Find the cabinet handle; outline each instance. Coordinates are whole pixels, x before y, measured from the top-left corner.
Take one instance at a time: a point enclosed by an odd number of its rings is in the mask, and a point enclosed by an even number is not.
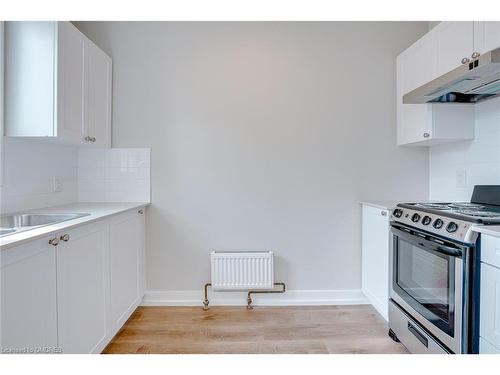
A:
[[[473,52],[471,56],[473,59],[477,59],[480,55],[480,53],[478,52]]]
[[[387,212],[385,211],[381,211],[381,215],[383,216],[387,216]]]
[[[60,235],[60,240],[65,241],[63,242],[68,242],[70,238],[69,234],[65,234],[61,236]]]
[[[144,211],[145,210],[141,209],[137,211],[139,212],[138,213],[142,215],[144,212]]]
[[[92,137],[91,140],[91,142],[96,142],[96,137]]]
[[[423,132],[423,137],[425,138],[429,138],[430,137],[430,133],[425,132],[424,134]]]
[[[50,245],[55,246],[57,246],[59,243],[59,238],[57,237],[55,237],[53,238],[48,241]]]
[[[466,57],[462,58],[461,62],[462,64],[466,64],[470,62],[470,59]]]
[[[83,139],[87,142],[91,142],[92,140],[93,139],[89,136],[87,136]]]

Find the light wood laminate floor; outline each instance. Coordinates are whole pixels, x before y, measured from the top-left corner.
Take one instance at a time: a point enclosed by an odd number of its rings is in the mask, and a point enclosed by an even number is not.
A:
[[[213,307],[208,311],[203,311],[201,307],[139,307],[104,351],[104,353],[303,353],[407,353],[401,344],[393,342],[387,335],[388,327],[382,317],[369,305],[353,306],[261,307],[249,311],[244,307]]]

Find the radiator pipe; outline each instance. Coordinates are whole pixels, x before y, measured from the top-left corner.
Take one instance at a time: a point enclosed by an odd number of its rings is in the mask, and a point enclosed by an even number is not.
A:
[[[274,293],[285,293],[286,289],[286,287],[285,283],[274,283],[275,286],[282,286],[282,290],[251,290],[248,292],[247,299],[247,307],[248,311],[253,309],[252,302],[251,294],[255,294]]]
[[[252,290],[248,291],[247,298],[247,307],[248,311],[253,309],[252,302],[251,294],[277,293],[285,293],[286,289],[286,287],[285,283],[279,283],[274,283],[275,286],[282,286],[282,290]],[[204,286],[204,293],[203,310],[205,311],[209,310],[208,289],[208,287],[212,285],[211,283],[206,283]]]
[[[205,297],[203,303],[203,310],[205,311],[209,310],[208,290],[208,287],[212,285],[211,283],[206,283],[204,287],[204,293]]]

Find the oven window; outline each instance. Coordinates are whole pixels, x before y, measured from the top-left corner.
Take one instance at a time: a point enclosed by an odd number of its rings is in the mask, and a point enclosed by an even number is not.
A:
[[[398,294],[414,308],[431,322],[443,330],[451,334],[453,333],[454,297],[454,258],[446,255],[424,249],[399,238],[397,242],[397,249],[395,261],[395,282]]]

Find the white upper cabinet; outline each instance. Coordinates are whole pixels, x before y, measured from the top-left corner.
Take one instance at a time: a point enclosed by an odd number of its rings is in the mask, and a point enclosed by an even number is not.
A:
[[[463,57],[472,55],[473,49],[473,22],[443,22],[425,35],[397,57],[397,145],[425,146],[456,141],[474,139],[474,106],[469,104],[403,104],[403,96],[407,93],[449,71],[460,65]]]
[[[471,56],[474,51],[474,23],[471,21],[464,22],[460,21],[457,22],[442,22],[435,27],[431,32],[434,36],[436,41],[437,65],[436,70],[438,76],[446,73],[461,65],[463,59],[472,59]]]
[[[110,147],[111,139],[111,92],[112,62],[111,58],[90,41],[86,39],[86,54],[87,70],[86,68],[87,83],[85,113],[85,129],[84,134],[89,136],[96,147]]]
[[[397,59],[397,95],[398,101],[397,105],[398,141],[398,145],[408,144],[424,140],[429,137],[432,130],[432,109],[430,105],[424,104],[402,104],[402,98],[404,94],[425,83],[434,78],[436,74],[436,64],[432,61],[436,56],[434,49],[435,46],[428,33],[408,49],[399,55]]]
[[[400,54],[398,58],[400,62],[401,72],[402,73],[401,78],[398,82],[401,86],[403,93],[410,91],[431,80],[437,76],[437,58],[435,41],[431,34],[426,34],[409,48]]]
[[[56,96],[54,62],[54,56],[57,51],[57,47],[55,39],[57,24],[50,22],[5,22],[5,30],[4,101],[5,118],[4,122],[6,135],[13,136],[42,136],[53,135],[55,118],[53,98]]]
[[[57,136],[69,141],[79,143],[84,139],[86,131],[84,124],[84,114],[85,76],[85,37],[74,26],[69,23],[62,22],[58,24],[58,61],[57,88],[58,92],[57,99],[58,120],[57,127]]]
[[[6,61],[5,66],[5,136],[44,137],[53,137],[59,140],[73,144],[100,147],[110,147],[111,130],[111,59],[69,22],[7,22],[5,28]]]
[[[403,104],[403,96],[407,93],[428,82],[472,60],[481,54],[500,47],[500,22],[449,21],[451,22],[442,22],[397,57],[397,139],[398,145],[407,145],[426,146],[455,141],[470,140],[474,138],[474,106],[470,104]]]
[[[480,22],[474,22],[474,48],[475,52],[482,53],[488,52],[499,47],[500,47],[500,21],[482,21]]]

